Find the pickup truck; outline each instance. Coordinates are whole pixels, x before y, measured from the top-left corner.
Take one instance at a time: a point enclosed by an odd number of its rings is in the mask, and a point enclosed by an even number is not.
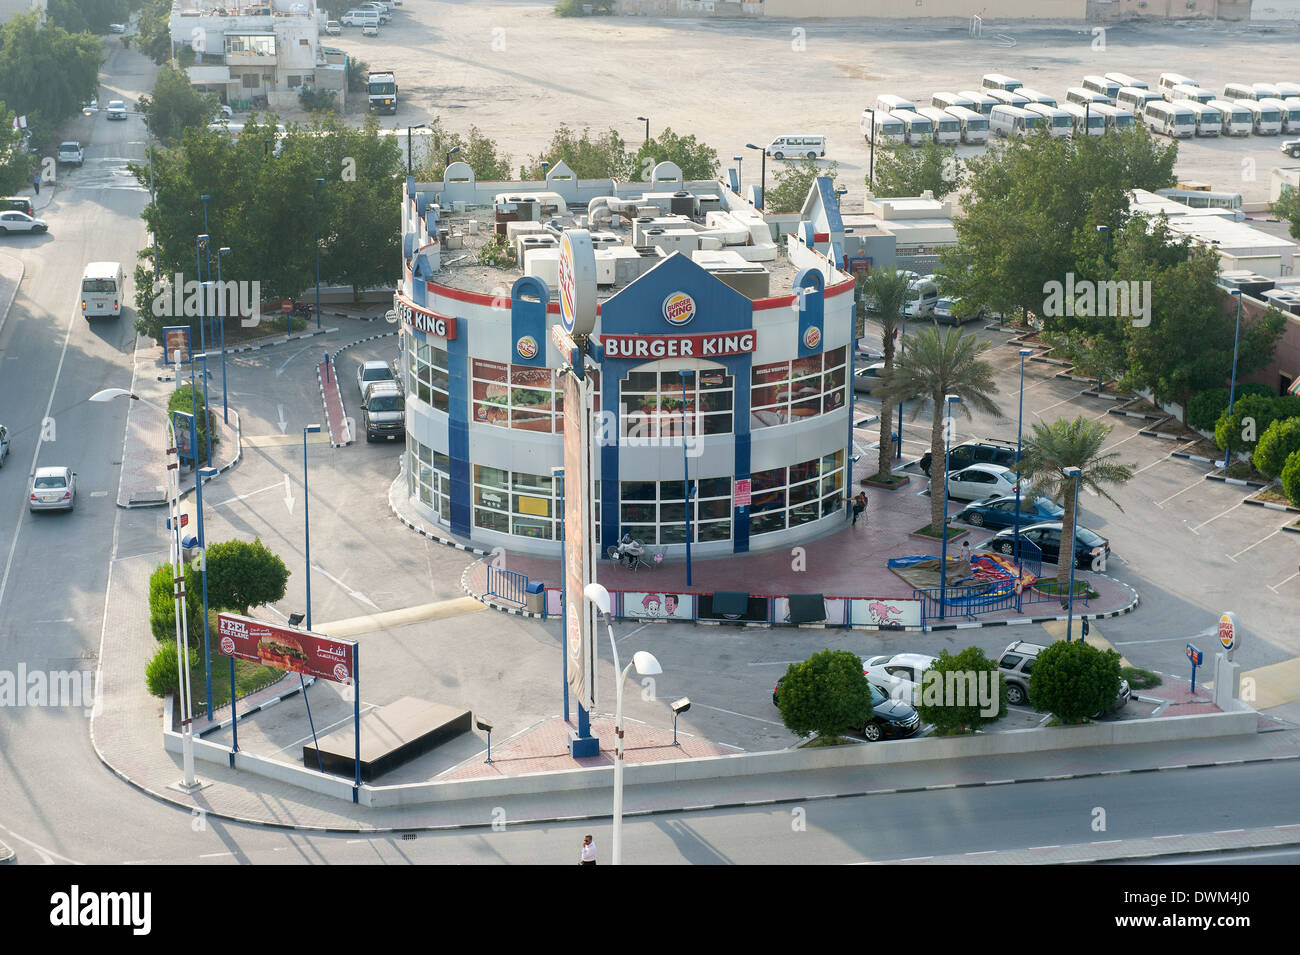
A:
[[[58,148],[57,157],[58,164],[66,164],[80,166],[84,164],[84,152],[79,142],[75,141],[68,141],[60,144]]]

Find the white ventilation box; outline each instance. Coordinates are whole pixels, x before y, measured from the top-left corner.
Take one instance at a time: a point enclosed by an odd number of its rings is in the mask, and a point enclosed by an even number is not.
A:
[[[517,261],[527,274],[527,266],[529,258],[540,250],[553,249],[558,249],[559,241],[553,236],[549,234],[527,234],[517,237],[516,244]]]
[[[558,279],[560,252],[558,248],[538,248],[529,252],[524,269],[524,275],[537,277],[546,283],[549,289],[554,293],[558,292]]]
[[[646,231],[643,237],[644,244],[654,246],[661,249],[667,255],[678,252],[689,255],[699,249],[700,237],[694,230],[676,228],[668,229],[651,228]]]
[[[601,231],[590,233],[594,249],[610,248],[622,245],[620,237],[610,232]]]
[[[542,224],[529,221],[511,221],[505,223],[507,241],[514,244],[521,235],[549,234]]]
[[[619,250],[608,248],[597,248],[594,254],[596,273],[596,282],[598,286],[612,286],[616,284],[616,257],[614,253]]]

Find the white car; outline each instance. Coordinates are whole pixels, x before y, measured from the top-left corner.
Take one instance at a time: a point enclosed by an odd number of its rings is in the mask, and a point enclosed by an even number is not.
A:
[[[64,509],[71,511],[75,506],[76,482],[76,473],[65,467],[41,467],[35,472],[29,493],[29,507],[31,511]]]
[[[127,110],[124,101],[120,100],[113,100],[108,103],[106,111],[108,120],[127,120]]]
[[[933,668],[937,658],[932,656],[914,653],[899,653],[901,654],[874,656],[864,661],[864,672],[870,682],[894,699],[914,706],[920,701],[917,697],[925,671]]]
[[[340,22],[336,20],[329,20],[326,24],[324,32],[328,35],[334,36],[341,35],[342,31],[342,26]]]
[[[357,372],[357,382],[360,395],[362,400],[366,399],[370,387],[377,382],[397,382],[392,369],[387,362],[380,360],[369,360],[358,365]]]
[[[22,212],[14,210],[0,212],[0,234],[15,232],[28,232],[43,233],[48,230],[48,225],[44,220],[32,217]]]
[[[362,24],[361,31],[362,36],[366,36],[377,37],[379,34],[379,27],[372,23]]]
[[[68,164],[80,166],[84,164],[84,151],[78,141],[66,141],[59,145],[56,159],[59,164]]]
[[[1013,470],[999,465],[989,464],[975,464],[948,475],[948,495],[950,499],[977,501],[1016,493],[1016,475]]]
[[[380,3],[361,3],[357,9],[364,11],[370,10],[378,14],[381,23],[386,23],[391,20],[392,14],[387,7]]]
[[[110,32],[114,34],[124,34],[128,28],[125,24],[117,23],[113,23],[109,25]]]

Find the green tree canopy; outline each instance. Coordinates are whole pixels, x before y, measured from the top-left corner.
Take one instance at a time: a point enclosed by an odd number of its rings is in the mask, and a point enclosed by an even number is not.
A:
[[[648,181],[656,165],[661,162],[673,162],[681,169],[684,180],[708,180],[717,177],[719,166],[719,159],[716,149],[696,140],[695,135],[680,136],[666,126],[661,133],[643,143],[630,160],[631,175],[640,181]]]
[[[1007,711],[1006,688],[997,671],[997,663],[989,659],[979,647],[973,646],[953,655],[944,647],[932,668],[927,671],[917,698],[917,709],[922,721],[935,725],[937,736],[972,731],[1001,718]],[[987,715],[979,696],[981,687],[995,692],[989,703],[993,712]],[[954,689],[960,681],[964,705],[959,705],[955,693],[950,696],[947,692],[950,686]],[[940,682],[936,684],[943,692],[935,693],[932,672],[938,674]]]
[[[176,633],[175,600],[173,589],[174,566],[168,563],[158,566],[150,577],[149,592],[150,628],[155,638],[160,641],[174,640]],[[191,628],[197,620],[200,629],[202,617],[201,580],[199,573],[187,564],[185,568],[185,584],[186,616]]]
[[[904,143],[894,143],[876,148],[873,194],[880,197],[917,197],[928,189],[936,199],[941,199],[960,188],[964,169],[955,148],[943,146],[928,140],[918,149]]]
[[[544,160],[552,166],[562,160],[570,167],[576,177],[580,179],[616,178],[625,181],[633,178],[631,159],[625,140],[612,128],[593,137],[590,128],[584,128],[580,136],[566,124],[561,123],[548,146],[538,155],[529,157],[520,170],[520,178],[526,180],[541,180],[544,176],[541,164]]]
[[[783,722],[793,732],[801,736],[815,733],[820,736],[833,736],[846,729],[861,730],[871,718],[873,711],[870,689],[859,657],[849,651],[833,651],[826,649],[801,663],[791,664],[781,685],[778,701]]]
[[[1300,450],[1300,416],[1283,419],[1278,419],[1269,424],[1257,444],[1252,458],[1255,468],[1263,475],[1271,479],[1279,477],[1290,456]]]
[[[36,160],[23,149],[23,132],[13,127],[14,113],[7,108],[4,103],[0,101],[0,194],[12,195],[31,183]]]
[[[34,12],[15,15],[0,28],[0,99],[18,114],[29,116],[29,122],[45,123],[51,130],[53,125],[80,112],[82,103],[96,96],[99,85],[99,67],[102,56],[102,40],[85,32],[73,34],[52,23],[42,23]]]
[[[1104,710],[1113,703],[1119,693],[1121,661],[1120,655],[1112,649],[1100,650],[1081,641],[1057,641],[1040,652],[1031,675],[1029,689],[1030,703],[1037,710],[1051,712],[1064,724],[1077,724]]]
[[[815,159],[788,160],[773,173],[773,184],[763,197],[763,211],[770,213],[787,213],[800,211],[815,180],[824,176],[834,181],[838,173],[838,163],[832,161],[824,167]]]
[[[257,538],[252,542],[233,540],[208,545],[206,557],[209,606],[214,609],[225,609],[247,614],[250,607],[259,606],[277,601],[284,597],[289,573],[282,559],[273,553]]]
[[[218,102],[215,95],[201,93],[193,87],[186,73],[164,65],[158,71],[152,95],[140,96],[139,107],[150,133],[168,147],[179,143],[186,129],[206,127],[218,114]]]
[[[1300,189],[1284,186],[1278,200],[1270,204],[1269,209],[1275,215],[1289,223],[1289,233],[1293,239],[1300,240]]]

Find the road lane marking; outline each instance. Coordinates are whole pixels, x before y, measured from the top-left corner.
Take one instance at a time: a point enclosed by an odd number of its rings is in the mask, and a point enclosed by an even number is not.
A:
[[[698,707],[705,708],[744,718],[766,723],[770,725],[785,727],[783,723],[733,711],[696,702],[693,705]]]
[[[277,489],[283,486],[280,482],[263,488],[240,495],[235,496],[213,504],[214,507],[231,504],[235,502],[244,500],[257,494],[264,493],[265,491]]]
[[[1230,560],[1236,561],[1236,557],[1245,552],[1253,548],[1259,544],[1282,532],[1282,528],[1280,527],[1273,532],[1234,554],[1235,555],[1228,555]]]
[[[1241,501],[1238,501],[1237,503],[1228,508],[1211,518],[1191,528],[1192,532],[1195,533],[1201,528],[1234,510],[1241,505]]]
[[[255,436],[242,436],[241,441],[244,447],[276,447],[296,445],[300,444],[303,436],[295,434],[270,434]],[[324,444],[329,443],[329,436],[323,433],[307,434],[307,444]]]
[[[1204,485],[1203,481],[1199,481],[1186,487],[1172,495],[1160,501],[1155,502],[1157,507],[1163,508],[1165,503],[1187,491],[1197,487],[1203,487]]]
[[[1276,585],[1270,585],[1269,589],[1276,593],[1277,592],[1277,588],[1300,576],[1300,572],[1292,574]]]
[[[366,596],[350,588],[340,579],[334,576],[317,565],[312,565],[311,569],[318,572],[335,583],[342,588],[352,597],[360,602],[369,606],[376,610],[379,610],[378,606]]]
[[[1150,468],[1169,460],[1183,445],[1178,445],[1170,452],[1147,465],[1134,471],[1134,475],[1141,473]]]

